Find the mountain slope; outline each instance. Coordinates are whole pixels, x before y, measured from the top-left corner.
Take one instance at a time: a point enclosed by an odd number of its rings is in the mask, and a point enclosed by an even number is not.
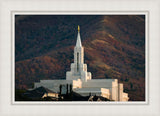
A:
[[[41,79],[65,79],[65,75],[66,71],[70,70],[70,63],[73,62],[73,50],[76,42],[77,30],[77,25],[80,25],[81,29],[81,34],[82,44],[84,47],[85,58],[85,62],[88,66],[88,71],[92,72],[92,78],[115,78],[124,83],[124,87],[125,91],[129,93],[130,100],[140,101],[145,99],[145,17],[141,15],[120,15],[122,16],[114,15],[116,16],[108,15],[105,16],[101,15],[89,15],[91,16],[83,15],[71,15],[63,16],[65,15],[55,16],[52,15],[48,16],[35,16],[16,16],[16,38],[15,42],[16,74],[16,88],[28,88],[32,87],[33,82],[38,81]]]

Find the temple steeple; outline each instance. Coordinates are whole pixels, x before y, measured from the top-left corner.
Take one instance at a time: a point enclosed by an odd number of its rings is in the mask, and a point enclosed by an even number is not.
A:
[[[81,43],[80,31],[80,27],[78,25],[78,32],[76,46],[74,48],[74,63],[71,63],[71,71],[68,71],[66,75],[66,79],[69,80],[73,80],[82,79],[84,81],[91,80],[91,73],[89,72],[87,72],[87,64],[84,64],[84,49]]]
[[[82,47],[80,34],[80,26],[78,24],[78,33],[77,38],[76,47]]]
[[[77,72],[80,68],[79,69],[79,65],[84,63],[83,59],[84,61],[84,48],[82,47],[80,33],[80,28],[78,24],[78,32],[76,45],[74,51],[74,61],[77,65]]]
[[[80,26],[78,24],[78,32],[80,32]]]

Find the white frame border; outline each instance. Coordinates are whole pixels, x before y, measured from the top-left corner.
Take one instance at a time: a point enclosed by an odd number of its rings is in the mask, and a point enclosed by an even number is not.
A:
[[[57,12],[49,11],[36,11],[38,12],[32,11],[12,11],[11,15],[12,23],[12,57],[12,78],[12,104],[20,105],[21,104],[30,104],[34,105],[35,104],[44,105],[49,104],[64,105],[68,104],[77,105],[84,105],[82,104],[88,105],[92,105],[96,104],[100,105],[104,104],[105,105],[130,105],[137,104],[135,105],[141,104],[145,105],[149,104],[148,95],[149,95],[148,84],[149,81],[147,80],[149,79],[148,74],[149,73],[148,68],[148,46],[149,48],[148,41],[148,24],[149,12],[147,11],[113,11],[115,12],[111,11],[108,12],[104,11],[97,11],[99,12],[93,11],[85,11],[81,12],[75,11],[55,11]],[[120,101],[114,102],[92,102],[76,101],[70,102],[66,101],[62,102],[61,101],[55,102],[57,101],[52,102],[48,102],[40,101],[41,102],[33,101],[15,101],[15,81],[15,69],[14,71],[15,63],[15,58],[14,54],[15,48],[15,28],[15,15],[145,15],[145,101],[137,101],[119,102]]]

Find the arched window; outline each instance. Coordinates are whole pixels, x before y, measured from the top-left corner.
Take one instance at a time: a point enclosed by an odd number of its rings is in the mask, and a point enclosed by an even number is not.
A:
[[[79,53],[77,53],[77,73],[79,70]]]

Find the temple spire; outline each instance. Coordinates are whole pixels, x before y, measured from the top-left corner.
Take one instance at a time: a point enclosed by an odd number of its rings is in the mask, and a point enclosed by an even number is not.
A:
[[[82,47],[80,35],[80,26],[78,24],[78,33],[77,38],[76,47]]]
[[[78,32],[80,32],[80,26],[78,24]]]

